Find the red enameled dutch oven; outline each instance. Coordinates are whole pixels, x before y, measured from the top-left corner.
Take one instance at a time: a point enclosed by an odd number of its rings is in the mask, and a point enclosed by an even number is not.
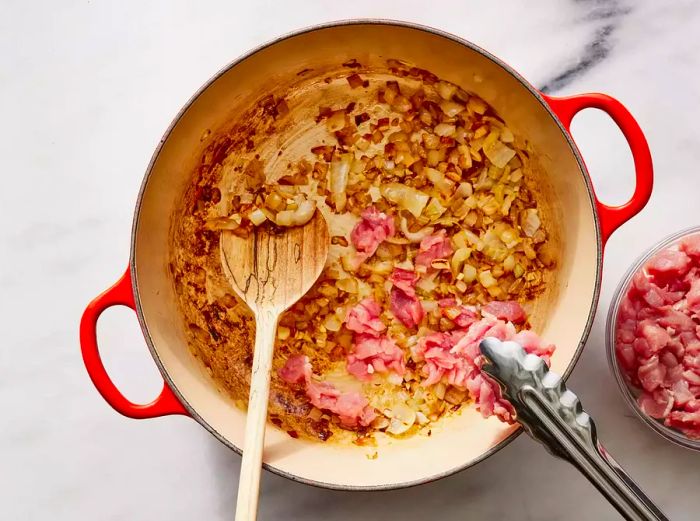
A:
[[[560,98],[543,95],[503,62],[470,42],[434,29],[398,22],[368,20],[333,23],[302,30],[259,47],[225,67],[204,85],[183,108],[166,132],[147,169],[135,210],[129,267],[117,283],[90,303],[81,319],[80,336],[85,365],[98,391],[115,410],[131,418],[150,418],[173,414],[189,415],[233,450],[240,451],[244,429],[244,413],[219,391],[188,349],[168,267],[170,223],[185,188],[192,182],[192,172],[209,140],[201,138],[206,129],[213,135],[254,102],[271,93],[288,93],[298,88],[321,101],[324,94],[323,78],[343,73],[343,64],[353,59],[362,64],[361,74],[371,80],[388,78],[387,59],[392,58],[429,71],[487,100],[515,133],[527,137],[541,168],[541,205],[560,246],[556,281],[535,308],[533,324],[545,339],[559,346],[552,360],[554,370],[567,376],[576,362],[590,330],[599,295],[604,244],[613,232],[643,208],[652,191],[652,162],[646,140],[632,116],[617,100],[602,94],[585,94]],[[461,414],[440,421],[430,435],[380,441],[377,459],[366,458],[367,448],[293,439],[270,425],[266,441],[265,464],[269,470],[301,482],[338,489],[382,489],[403,487],[434,480],[473,465],[497,451],[516,435],[518,427],[503,424],[494,418],[485,420],[471,407]],[[99,356],[95,325],[102,311],[113,305],[125,305],[135,310],[147,344],[166,383],[155,401],[142,405],[127,400],[110,380]],[[585,165],[568,130],[573,117],[586,107],[604,110],[618,125],[632,150],[636,177],[635,193],[627,203],[613,208],[597,200]],[[292,121],[303,122],[317,115],[318,102],[289,106]],[[288,139],[305,139],[304,135],[268,137],[281,143]]]

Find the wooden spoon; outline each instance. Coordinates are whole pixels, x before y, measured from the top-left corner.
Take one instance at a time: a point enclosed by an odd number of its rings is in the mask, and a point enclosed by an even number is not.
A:
[[[327,258],[329,246],[329,236],[327,223],[318,209],[307,225],[279,230],[265,225],[258,227],[248,238],[242,238],[229,231],[223,231],[221,238],[221,259],[224,272],[233,289],[252,311],[256,321],[256,333],[245,435],[236,509],[236,521],[254,521],[256,518],[270,383],[270,376],[277,325],[280,315],[299,300],[311,287],[321,274]]]

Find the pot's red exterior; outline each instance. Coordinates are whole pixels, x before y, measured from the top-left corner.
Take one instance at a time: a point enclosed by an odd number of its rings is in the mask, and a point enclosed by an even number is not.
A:
[[[130,271],[127,267],[126,271],[115,284],[97,297],[89,304],[83,314],[80,325],[80,339],[82,355],[87,371],[93,383],[106,402],[118,412],[127,417],[138,419],[152,418],[162,416],[176,414],[188,415],[187,411],[175,396],[170,388],[164,383],[162,391],[156,399],[150,403],[144,405],[136,404],[127,399],[116,387],[109,377],[100,357],[97,341],[96,329],[97,321],[102,312],[108,308],[117,305],[123,305],[136,311]]]
[[[629,144],[634,162],[636,183],[634,192],[629,201],[622,205],[614,207],[606,205],[596,198],[596,208],[600,222],[601,241],[604,246],[610,236],[615,230],[642,210],[650,198],[653,187],[653,168],[651,154],[645,137],[639,125],[627,109],[617,100],[607,95],[598,93],[591,93],[562,97],[552,97],[542,94],[542,96],[565,128],[570,134],[570,125],[575,115],[582,110],[588,108],[594,108],[602,110],[608,114],[618,126]]]

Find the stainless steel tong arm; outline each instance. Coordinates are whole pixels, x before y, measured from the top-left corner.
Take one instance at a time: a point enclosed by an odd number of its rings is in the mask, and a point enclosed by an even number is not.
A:
[[[480,343],[481,352],[485,359],[482,369],[499,384],[505,398],[509,400],[515,409],[518,421],[530,436],[544,445],[550,453],[568,461],[578,468],[595,487],[603,494],[625,519],[632,521],[669,521],[665,516],[615,461],[598,441],[595,422],[583,409],[577,396],[566,387],[562,378],[550,370],[540,357],[526,353],[520,345],[514,342],[502,342],[494,338],[487,338]]]

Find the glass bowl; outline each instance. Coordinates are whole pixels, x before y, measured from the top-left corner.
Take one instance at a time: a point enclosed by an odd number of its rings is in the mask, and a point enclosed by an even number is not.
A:
[[[700,439],[689,438],[681,432],[665,425],[660,421],[649,416],[643,412],[637,402],[637,396],[641,395],[641,390],[629,382],[618,363],[615,346],[615,334],[620,303],[628,291],[634,275],[656,254],[660,251],[677,244],[686,237],[700,233],[700,226],[680,231],[665,238],[650,248],[637,259],[625,274],[618,286],[613,297],[607,317],[606,330],[606,349],[609,364],[625,401],[643,422],[664,438],[672,442],[687,448],[700,451]]]

